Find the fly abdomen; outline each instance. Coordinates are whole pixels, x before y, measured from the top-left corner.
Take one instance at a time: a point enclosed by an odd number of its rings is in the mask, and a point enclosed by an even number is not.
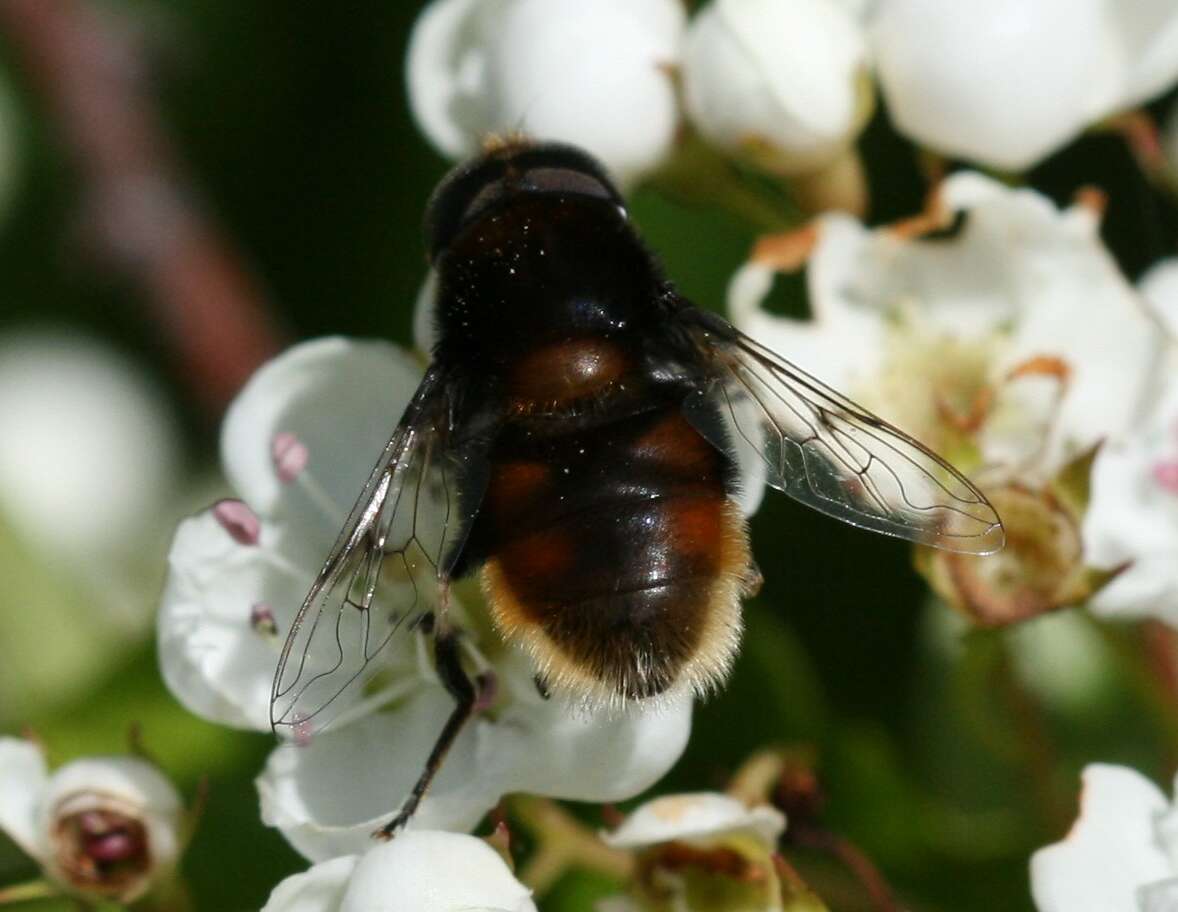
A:
[[[496,452],[485,504],[486,521],[493,524],[496,546],[484,565],[483,578],[496,624],[506,638],[520,640],[532,653],[542,676],[554,689],[571,688],[605,702],[652,697],[680,680],[706,691],[725,676],[739,640],[739,597],[749,560],[743,520],[729,496],[732,469],[728,459],[691,428],[676,404],[628,417],[590,432],[516,441]]]

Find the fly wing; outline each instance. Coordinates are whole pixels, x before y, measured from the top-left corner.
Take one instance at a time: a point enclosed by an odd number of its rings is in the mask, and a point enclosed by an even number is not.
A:
[[[974,554],[990,554],[1004,547],[1005,536],[999,517],[984,495],[952,466],[917,441],[715,316],[686,307],[678,316],[707,368],[708,384],[684,403],[687,415],[699,432],[723,449],[740,439],[759,454],[767,469],[767,483],[809,507],[855,526],[946,550]],[[725,424],[719,431],[714,419],[718,407]]]
[[[466,455],[455,441],[453,386],[437,366],[430,368],[389,441],[296,616],[280,656],[271,693],[271,723],[276,732],[305,741],[369,696],[370,683],[391,657],[398,641],[410,641],[409,633],[433,610],[478,504],[470,491],[461,491]]]

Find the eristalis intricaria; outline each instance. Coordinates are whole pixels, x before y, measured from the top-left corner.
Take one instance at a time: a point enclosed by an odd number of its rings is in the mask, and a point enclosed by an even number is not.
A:
[[[437,274],[436,341],[431,363],[297,615],[281,655],[272,690],[272,726],[304,740],[363,694],[391,640],[414,629],[431,635],[438,675],[456,702],[412,792],[379,835],[390,836],[412,815],[457,734],[481,702],[483,682],[464,667],[457,627],[447,612],[449,582],[478,571],[495,630],[530,655],[541,692],[565,692],[592,706],[647,700],[683,687],[704,694],[725,680],[741,636],[740,601],[760,584],[739,506],[738,444],[760,455],[769,484],[812,508],[862,528],[954,551],[985,554],[1002,548],[1005,532],[986,496],[936,454],[712,314],[696,308],[677,292],[631,225],[624,202],[600,164],[576,147],[514,140],[497,144],[447,175],[430,200],[425,226],[429,255]]]

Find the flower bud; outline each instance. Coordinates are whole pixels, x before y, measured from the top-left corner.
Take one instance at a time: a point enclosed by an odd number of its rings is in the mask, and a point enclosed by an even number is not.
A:
[[[490,909],[505,912],[537,912],[527,887],[517,881],[499,854],[482,840],[468,835],[437,831],[409,831],[358,856],[346,856],[319,863],[304,873],[287,878],[275,888],[262,912],[379,912],[392,908],[426,912],[449,912]]]
[[[689,117],[702,135],[717,147],[776,173],[795,173],[813,170],[837,158],[852,141],[871,112],[871,90],[865,64],[866,50],[861,27],[849,12],[835,0],[717,0],[697,15],[690,28],[684,54],[684,94]]]
[[[5,737],[0,740],[0,827],[41,864],[49,878],[71,893],[125,903],[134,901],[171,874],[180,854],[183,807],[179,795],[169,781],[149,763],[133,757],[88,758],[71,762],[49,776],[43,755],[33,743]]]
[[[143,537],[146,525],[156,518],[172,483],[178,460],[175,430],[158,395],[128,363],[101,344],[72,336],[28,333],[8,335],[0,344],[0,510],[25,538],[48,554],[95,558]]]
[[[1074,138],[1091,123],[1157,95],[1178,76],[1178,42],[1172,41],[1178,15],[1172,4],[1113,3],[1108,0],[995,0],[982,4],[945,3],[940,0],[887,0],[876,15],[872,38],[882,90],[897,128],[935,151],[1011,170],[1023,170]]]
[[[777,839],[785,829],[785,818],[768,805],[750,809],[734,798],[716,793],[690,793],[660,797],[640,806],[612,833],[602,837],[612,847],[639,850],[638,871],[632,890],[640,908],[649,910],[754,908],[768,910],[784,910],[783,892],[773,860]]]
[[[1067,505],[1050,493],[1012,484],[986,493],[1003,519],[1007,540],[1003,551],[985,557],[941,551],[923,550],[919,562],[935,591],[981,626],[1002,626],[1031,618],[1073,602],[1085,594],[1079,518]]]
[[[559,140],[579,145],[598,157],[622,184],[630,183],[659,166],[670,152],[680,119],[671,72],[677,64],[685,16],[678,0],[598,0],[590,5],[573,0],[436,0],[420,15],[412,35],[408,55],[408,80],[411,106],[420,127],[442,153],[456,160],[475,152],[488,134],[524,133],[540,140]]]

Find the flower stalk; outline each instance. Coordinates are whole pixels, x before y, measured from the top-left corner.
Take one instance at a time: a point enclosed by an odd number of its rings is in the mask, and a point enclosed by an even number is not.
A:
[[[552,800],[520,795],[511,800],[511,811],[534,836],[538,847],[520,872],[520,880],[542,896],[568,871],[577,868],[593,871],[619,881],[626,881],[634,874],[635,862],[633,854],[604,845],[596,834]]]

